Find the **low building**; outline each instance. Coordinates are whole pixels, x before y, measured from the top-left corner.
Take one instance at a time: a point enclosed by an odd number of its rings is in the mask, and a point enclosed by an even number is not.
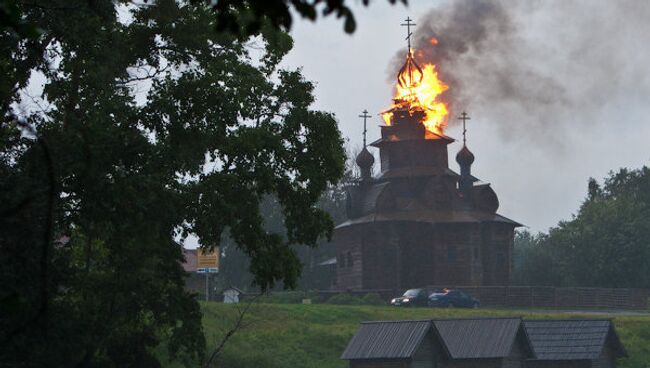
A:
[[[189,249],[182,246],[182,250],[184,259],[182,265],[185,272],[193,273],[197,271],[198,266],[198,262],[197,249]]]
[[[223,303],[230,304],[235,304],[239,303],[240,299],[240,294],[241,296],[244,292],[243,291],[233,286],[230,286],[222,291],[223,299]]]
[[[519,318],[476,318],[474,319],[461,319],[364,322],[348,345],[341,358],[349,360],[351,368],[461,368],[465,367],[508,368],[522,368],[522,362],[534,357],[531,347]]]
[[[524,325],[536,355],[536,360],[528,363],[527,367],[534,368],[592,367],[605,368],[616,367],[616,359],[626,356],[626,352],[616,332],[611,320],[603,319],[576,320],[571,319],[567,320],[524,320]]]
[[[565,321],[551,320],[523,322],[520,318],[467,318],[463,319],[446,319],[363,322],[343,353],[341,359],[348,360],[350,368],[499,368],[594,367],[616,367],[616,359],[626,354],[610,320],[577,320]]]

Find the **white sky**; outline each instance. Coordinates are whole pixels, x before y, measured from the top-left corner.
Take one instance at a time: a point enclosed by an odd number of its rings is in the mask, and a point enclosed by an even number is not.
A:
[[[608,101],[595,107],[570,106],[562,111],[564,122],[542,136],[528,135],[520,139],[518,134],[526,131],[527,126],[519,127],[517,133],[509,134],[503,124],[499,126],[498,116],[486,106],[466,107],[472,118],[468,127],[468,146],[476,156],[472,174],[492,184],[500,199],[500,213],[528,226],[534,231],[543,231],[575,213],[586,193],[588,177],[594,177],[600,180],[610,171],[623,167],[637,168],[648,163],[650,156],[650,126],[646,121],[650,108],[648,91],[643,88],[634,89],[636,76],[609,91],[602,91]],[[405,30],[398,25],[408,16],[417,20],[440,1],[412,1],[408,9],[402,5],[390,6],[387,1],[375,1],[367,8],[358,5],[353,8],[358,27],[353,35],[344,34],[342,22],[332,17],[313,23],[297,19],[292,30],[295,46],[284,62],[284,67],[301,67],[306,78],[316,83],[316,108],[336,113],[342,133],[353,147],[361,144],[362,121],[357,117],[364,108],[375,114],[387,108],[390,102],[393,80],[389,80],[388,67],[396,51],[404,46]],[[648,43],[649,34],[631,29],[628,36],[639,42],[622,42],[620,51],[643,56],[626,58],[634,71],[647,70]],[[542,32],[560,21],[547,14],[530,19],[530,29],[523,29],[520,35],[532,48],[546,40]],[[579,39],[586,34],[572,34],[592,30],[575,26],[556,32],[556,36]],[[379,138],[380,116],[375,116],[369,126],[368,141]],[[451,168],[457,170],[454,157],[461,145],[457,142],[449,146]],[[449,127],[446,133],[455,138],[460,138],[458,125]],[[553,121],[555,116],[528,116],[524,122],[534,119]],[[567,86],[572,82],[568,63],[565,73]],[[561,69],[565,65],[558,61],[553,67]],[[625,18],[612,21],[626,23]]]

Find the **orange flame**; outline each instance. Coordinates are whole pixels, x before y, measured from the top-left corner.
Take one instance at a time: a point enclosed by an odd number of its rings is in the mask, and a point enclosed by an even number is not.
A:
[[[430,44],[435,46],[436,45],[438,44],[438,39],[434,37],[433,36],[430,40]]]
[[[448,108],[445,102],[439,100],[439,96],[444,92],[449,89],[449,86],[440,80],[434,64],[425,64],[421,71],[421,79],[419,70],[414,70],[410,76],[407,71],[403,69],[398,77],[398,81],[402,81],[407,83],[397,83],[394,99],[394,103],[390,110],[382,114],[382,116],[387,125],[391,125],[393,110],[397,108],[420,109],[424,111],[426,115],[425,121],[422,122],[426,129],[433,133],[440,134],[444,134],[444,129],[447,124]]]

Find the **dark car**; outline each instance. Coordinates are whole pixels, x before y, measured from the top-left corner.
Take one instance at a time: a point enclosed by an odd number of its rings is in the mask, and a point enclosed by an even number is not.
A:
[[[443,290],[440,292],[435,292],[429,295],[428,300],[428,305],[434,307],[448,307],[477,308],[480,306],[480,302],[475,298],[460,290]]]
[[[405,307],[410,306],[428,306],[429,300],[429,296],[431,292],[425,288],[416,288],[414,289],[409,289],[400,297],[395,298],[391,300],[390,304],[396,306],[401,306]]]

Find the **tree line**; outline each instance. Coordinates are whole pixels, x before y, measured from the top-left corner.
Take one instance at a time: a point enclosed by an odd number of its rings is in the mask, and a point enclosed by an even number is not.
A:
[[[514,276],[515,283],[521,285],[537,285],[630,288],[650,288],[650,168],[646,166],[639,169],[623,169],[610,173],[601,184],[593,178],[588,181],[588,193],[576,214],[569,220],[560,222],[547,232],[535,234],[525,231],[518,232],[515,239]]]

